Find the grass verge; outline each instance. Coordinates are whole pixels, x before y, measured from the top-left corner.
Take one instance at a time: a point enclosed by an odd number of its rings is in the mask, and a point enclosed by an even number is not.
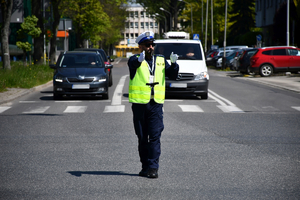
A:
[[[48,82],[52,80],[53,74],[53,69],[52,69],[47,65],[35,65],[23,66],[23,62],[22,62],[16,61],[18,62],[11,62],[11,70],[3,69],[3,64],[4,63],[0,62],[0,92],[3,92],[7,90],[7,88],[31,88]]]

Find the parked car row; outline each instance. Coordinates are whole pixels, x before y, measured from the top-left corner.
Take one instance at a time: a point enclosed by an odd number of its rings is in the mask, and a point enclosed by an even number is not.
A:
[[[300,48],[289,46],[279,46],[275,47],[251,48],[245,48],[233,51],[231,50],[226,50],[225,67],[230,67],[231,70],[235,70],[241,73],[245,74],[249,74],[253,73],[258,74],[264,77],[270,76],[274,73],[279,72],[287,72],[298,73],[300,70]],[[218,68],[222,67],[223,55],[223,51],[220,51],[212,56],[209,54],[206,59],[207,65],[211,65]]]
[[[109,87],[112,86],[112,71],[113,65],[111,64],[114,60],[109,58],[106,54],[103,49],[77,49],[74,51],[69,51],[61,53],[55,65],[50,65],[51,68],[55,70],[53,78],[53,99],[61,99],[65,95],[69,96],[72,95],[93,95],[91,96],[101,95],[103,99],[109,99]]]

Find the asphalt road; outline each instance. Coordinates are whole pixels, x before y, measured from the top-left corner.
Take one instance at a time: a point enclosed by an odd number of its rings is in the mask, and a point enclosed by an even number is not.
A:
[[[87,97],[72,97],[57,101],[52,100],[52,86],[44,88],[0,105],[0,180],[0,199],[300,199],[300,93],[268,86],[260,83],[233,76],[228,76],[222,72],[210,71],[209,99],[203,100],[193,97],[172,96],[167,98],[164,107],[164,117],[165,129],[162,136],[162,152],[158,179],[149,179],[137,176],[141,168],[137,150],[137,140],[133,129],[131,108],[127,98],[128,78],[128,71],[125,60],[114,64],[113,72],[114,84],[110,89],[110,100]]]

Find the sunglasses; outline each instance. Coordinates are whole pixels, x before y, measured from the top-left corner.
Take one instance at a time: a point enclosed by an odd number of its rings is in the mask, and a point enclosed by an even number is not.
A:
[[[155,45],[155,43],[145,43],[145,45],[144,43],[145,47],[150,47],[150,44],[153,48]]]

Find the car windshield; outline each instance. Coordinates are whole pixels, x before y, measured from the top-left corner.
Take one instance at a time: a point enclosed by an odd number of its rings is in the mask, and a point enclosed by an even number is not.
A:
[[[74,54],[72,55],[63,55],[60,61],[59,66],[59,67],[66,68],[83,68],[92,67],[90,68],[97,67],[104,67],[98,55],[78,54]]]
[[[173,51],[173,53],[178,55],[180,57],[177,59],[182,60],[203,60],[202,55],[199,44],[183,43],[156,43],[155,49],[154,50],[154,54],[159,54],[164,55],[166,59],[170,59],[170,55]]]

